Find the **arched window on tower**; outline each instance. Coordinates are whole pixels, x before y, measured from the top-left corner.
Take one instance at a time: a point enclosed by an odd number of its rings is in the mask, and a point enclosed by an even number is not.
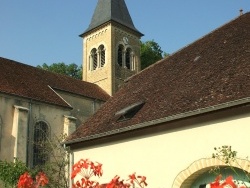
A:
[[[96,70],[98,64],[97,59],[97,52],[96,48],[93,48],[91,51],[90,61],[90,65],[91,69],[90,67],[91,70]]]
[[[33,149],[33,166],[37,166],[44,165],[47,160],[48,162],[49,157],[48,156],[48,149],[46,146],[49,136],[49,126],[44,121],[40,121],[36,123],[34,129]]]
[[[123,65],[123,53],[124,49],[123,45],[120,44],[118,47],[118,57],[117,55],[118,59],[117,58],[118,65],[122,67]]]
[[[100,61],[99,59],[100,65],[102,68],[105,64],[105,50],[104,45],[100,45],[98,49],[99,53],[99,57]]]
[[[126,53],[126,63],[125,64],[128,69],[131,69],[132,61],[132,52],[131,48],[127,48]]]

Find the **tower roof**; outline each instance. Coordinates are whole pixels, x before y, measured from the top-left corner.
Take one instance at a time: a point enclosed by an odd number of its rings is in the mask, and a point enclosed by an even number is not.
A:
[[[90,24],[88,28],[81,36],[90,31],[110,21],[113,21],[123,25],[135,31],[141,35],[142,36],[143,34],[138,31],[135,27],[132,20],[128,10],[126,4],[124,0],[98,0],[98,3],[95,9],[95,11],[92,17],[91,23]]]

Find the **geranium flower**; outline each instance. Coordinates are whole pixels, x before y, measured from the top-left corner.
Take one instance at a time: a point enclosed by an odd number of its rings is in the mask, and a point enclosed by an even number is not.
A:
[[[144,176],[136,176],[141,179],[139,183],[141,186],[147,186],[146,179],[146,177]]]
[[[48,179],[45,173],[41,172],[40,171],[36,177],[36,181],[38,184],[39,187],[40,185],[43,186],[47,185],[49,180]]]
[[[246,188],[245,186],[241,186],[239,187],[234,183],[233,178],[232,176],[228,176],[225,180],[226,181],[221,181],[221,177],[223,176],[219,175],[215,180],[216,181],[209,184],[210,186],[210,188]]]
[[[33,184],[33,180],[31,176],[30,176],[28,172],[25,172],[24,174],[20,176],[17,187],[20,188],[31,188]]]
[[[136,177],[135,173],[134,173],[130,175],[129,174],[130,183],[134,185],[134,181],[137,180]]]
[[[40,171],[36,177],[36,182],[34,182],[32,178],[29,174],[30,173],[26,172],[24,174],[20,176],[17,187],[20,188],[37,188],[41,185],[42,186],[44,186],[48,184],[48,179],[45,173],[41,172]]]

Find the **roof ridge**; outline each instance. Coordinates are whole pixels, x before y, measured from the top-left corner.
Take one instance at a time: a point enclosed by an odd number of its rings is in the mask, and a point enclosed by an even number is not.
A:
[[[166,59],[171,57],[178,53],[184,49],[197,42],[201,40],[211,34],[225,26],[233,22],[241,17],[246,15],[249,14],[250,14],[250,12],[247,12],[242,15],[237,16],[236,18],[232,19],[229,21],[225,23],[213,30],[209,32],[192,42],[184,46],[178,50],[166,57],[162,58],[162,59],[157,61],[149,66],[142,70],[137,74],[133,75],[125,80],[125,82],[128,82],[129,81],[134,77],[140,74],[148,69],[149,69],[155,66],[163,61],[167,60]]]
[[[250,12],[246,12],[248,13],[244,13],[243,15],[240,15],[235,18],[230,20],[216,28],[209,32],[199,38],[188,44],[176,51],[172,54],[169,56],[172,56],[186,48],[195,43],[201,40],[211,34],[218,30],[219,30],[229,24],[230,24],[241,17],[247,14],[250,14]]]

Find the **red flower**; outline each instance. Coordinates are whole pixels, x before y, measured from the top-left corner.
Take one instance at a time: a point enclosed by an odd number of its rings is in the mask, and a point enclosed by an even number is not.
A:
[[[210,187],[213,188],[222,188],[229,187],[229,186],[233,188],[237,188],[237,185],[234,183],[233,178],[232,176],[227,177],[222,183],[220,183],[221,177],[221,175],[220,175],[216,178],[215,182],[211,183],[210,182]],[[241,188],[243,188],[246,186],[241,186]]]
[[[92,171],[93,169],[94,175],[99,177],[102,176],[103,173],[102,168],[102,164],[97,162],[97,165],[94,165],[94,162],[91,166]]]
[[[48,179],[45,173],[41,172],[40,171],[36,177],[37,186],[41,186],[39,185],[44,186],[48,184]]]
[[[120,177],[116,175],[111,181],[112,182],[108,183],[106,188],[114,188],[119,181],[119,179]]]
[[[71,179],[75,178],[78,173],[83,177],[80,182],[79,180],[74,184],[72,184],[73,188],[124,188],[129,188],[132,184],[134,188],[135,183],[141,188],[147,186],[146,180],[146,176],[138,176],[136,177],[135,173],[129,175],[129,179],[128,179],[130,183],[124,183],[124,180],[120,180],[119,181],[120,177],[116,175],[108,184],[101,184],[101,186],[98,182],[90,180],[92,176],[96,176],[100,177],[103,173],[102,169],[102,165],[101,163],[89,161],[88,159],[84,160],[82,159],[77,162],[77,163],[73,165],[72,170]]]
[[[17,187],[20,188],[31,188],[33,184],[33,180],[31,176],[30,176],[28,172],[25,172],[24,174],[20,176]]]
[[[121,182],[119,179],[120,177],[116,175],[111,181],[109,184],[107,184],[106,188],[128,188],[131,186],[129,184],[125,184],[122,179]]]
[[[90,161],[87,159],[83,160],[82,158],[79,162],[80,163],[80,167],[83,168],[88,169],[89,165],[90,165]]]
[[[216,177],[215,181],[216,182],[210,183],[210,187],[213,188],[219,188],[217,187],[221,184],[219,183],[222,176],[220,175]]]
[[[72,166],[72,168],[71,179],[75,178],[75,177],[81,170],[81,161],[78,161],[77,163]]]
[[[136,179],[135,173],[134,173],[130,175],[129,174],[130,183],[134,185],[134,182]]]
[[[233,177],[231,176],[230,176],[226,178],[225,182],[223,182],[220,186],[220,188],[223,188],[227,185],[229,185],[233,188],[237,188],[237,187],[233,181]]]
[[[141,179],[139,183],[141,187],[142,186],[144,186],[142,185],[147,186],[146,179],[146,177],[144,176],[136,176]]]
[[[36,177],[36,182],[34,182],[32,178],[29,174],[30,173],[26,172],[24,174],[20,176],[17,187],[20,188],[36,188],[40,186],[40,185],[42,186],[46,186],[44,185],[48,184],[48,179],[44,172],[39,172],[37,176]]]

